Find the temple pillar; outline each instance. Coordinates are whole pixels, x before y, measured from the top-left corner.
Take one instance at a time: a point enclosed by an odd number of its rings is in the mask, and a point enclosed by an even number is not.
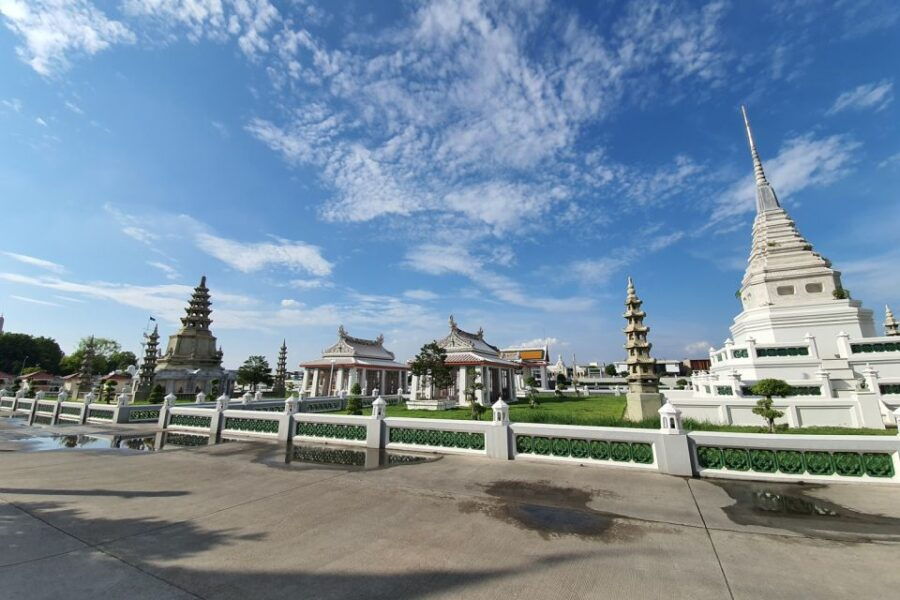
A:
[[[344,375],[345,369],[341,368],[337,369],[336,376],[336,385],[335,383],[336,392],[338,393],[344,389],[343,384],[344,386]]]
[[[313,372],[311,391],[311,397],[317,397],[319,394],[319,388],[318,386],[320,369],[315,368]]]
[[[464,366],[457,367],[456,387],[457,389],[457,404],[462,405],[468,404],[465,396],[467,385],[467,372],[468,368]]]

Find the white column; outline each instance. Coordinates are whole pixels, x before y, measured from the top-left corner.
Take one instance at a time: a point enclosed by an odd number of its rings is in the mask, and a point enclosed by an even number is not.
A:
[[[850,358],[851,354],[851,350],[849,340],[849,334],[841,330],[837,336],[836,342],[839,353],[840,358]]]
[[[468,367],[464,366],[459,366],[457,369],[457,404],[464,405],[467,401],[465,395],[465,391],[467,387],[467,373]]]
[[[818,359],[819,357],[818,349],[815,336],[813,336],[807,332],[804,337],[804,339],[809,349],[810,357]]]
[[[410,385],[410,400],[414,401],[418,398],[419,377],[414,375],[411,380]]]
[[[476,390],[475,395],[475,401],[484,404],[484,395],[486,391],[487,373],[486,374],[487,369],[485,366],[476,367],[479,377],[477,379],[483,386],[481,390]]]
[[[312,387],[310,393],[310,397],[314,397],[318,396],[318,382],[320,370],[319,368],[315,368],[313,374],[312,383]]]
[[[341,368],[337,369],[336,376],[336,388],[338,392],[344,389],[344,375],[345,369]]]
[[[379,394],[384,394],[387,387],[387,379],[386,370],[382,369],[380,372]]]

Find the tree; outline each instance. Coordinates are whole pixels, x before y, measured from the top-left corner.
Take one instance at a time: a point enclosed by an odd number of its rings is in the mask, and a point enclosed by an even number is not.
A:
[[[137,357],[131,351],[122,351],[120,344],[114,340],[94,337],[94,357],[92,365],[92,372],[96,374],[107,374],[116,370],[124,370],[129,366],[137,363]],[[63,358],[60,364],[61,371],[65,374],[75,373],[81,370],[85,352],[88,346],[90,338],[86,337],[81,339],[75,351]]]
[[[0,338],[0,371],[17,375],[22,373],[23,367],[39,365],[45,370],[55,374],[60,374],[60,362],[63,357],[63,353],[56,341],[50,338],[33,336],[21,333],[1,333]]]
[[[753,413],[758,415],[766,420],[770,433],[773,433],[775,429],[775,420],[784,415],[783,411],[772,408],[772,396],[786,397],[791,394],[792,390],[791,386],[784,381],[777,379],[767,378],[759,381],[749,389],[753,395],[763,396],[752,410]]]
[[[109,404],[115,395],[116,383],[113,379],[108,379],[103,385],[101,389],[101,396],[100,401]]]
[[[359,396],[362,392],[361,385],[357,382],[351,386],[350,393],[352,395]]]
[[[264,356],[258,355],[254,355],[249,357],[241,367],[237,370],[237,380],[240,385],[249,385],[251,390],[255,392],[259,384],[272,385],[273,379],[270,366]]]
[[[685,379],[683,378],[679,378],[676,382],[676,389],[685,389],[689,382]]]
[[[350,395],[347,400],[347,415],[362,415],[362,405],[361,398],[356,395]]]
[[[452,378],[451,369],[445,364],[446,356],[446,351],[435,342],[423,345],[418,355],[412,361],[410,370],[413,375],[421,378],[427,376],[432,393],[434,388],[445,389],[449,387],[452,383]]]
[[[605,366],[604,369],[605,374],[610,377],[614,377],[618,375],[616,368],[614,364],[610,363]]]
[[[164,401],[165,391],[161,384],[156,384],[151,391],[148,397],[148,404],[160,404]]]
[[[539,402],[537,392],[537,380],[532,376],[530,376],[525,379],[524,383],[527,389],[527,394],[529,402],[529,406],[532,408],[539,406]]]
[[[484,390],[484,385],[479,381],[475,381],[472,386],[466,389],[466,396],[470,404],[471,414],[471,418],[474,420],[480,420],[487,407],[476,401],[476,395],[478,390]]]
[[[562,391],[566,389],[568,385],[565,375],[561,373],[557,373],[556,379],[555,392],[557,396],[562,396]]]

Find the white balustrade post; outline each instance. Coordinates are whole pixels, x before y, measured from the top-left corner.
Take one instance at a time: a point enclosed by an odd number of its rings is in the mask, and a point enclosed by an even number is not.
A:
[[[243,394],[242,399],[244,404],[246,405],[251,403],[253,399],[253,395],[248,391]]]
[[[878,371],[872,367],[868,362],[862,372],[866,383],[867,391],[880,396],[880,388],[878,383],[879,375]]]
[[[822,384],[821,383],[822,396],[826,398],[834,398],[834,392],[830,378],[830,374],[828,370],[824,369],[818,369],[816,372],[817,377],[821,380]]]
[[[693,470],[691,454],[686,433],[683,428],[681,417],[681,411],[667,400],[665,404],[658,410],[660,417],[660,434],[657,442],[653,444],[655,457],[660,472],[681,476],[693,476]]]
[[[90,411],[90,407],[96,398],[93,392],[89,392],[84,399],[83,408],[80,422],[83,424],[86,423]]]
[[[60,391],[57,396],[56,402],[54,403],[54,407],[53,414],[51,418],[51,424],[57,424],[59,420],[59,416],[61,409],[61,403],[66,401],[67,395],[64,391]]]
[[[158,425],[160,429],[166,429],[169,421],[169,413],[174,406],[177,398],[174,394],[170,393],[164,397],[160,410]]]
[[[224,412],[228,409],[229,401],[229,396],[223,393],[215,401],[215,406],[210,419],[210,429],[209,433],[208,444],[211,445],[219,443],[221,439],[221,432],[224,426]]]
[[[893,411],[894,418],[898,429],[898,436],[900,436],[900,407],[899,407]]]
[[[843,331],[840,331],[837,336],[836,343],[838,350],[839,357],[845,359],[850,358],[851,354],[851,349],[849,339],[849,334]]]
[[[256,402],[260,402],[264,399],[263,398],[262,392],[258,390],[259,391],[256,391],[253,397],[253,401]]]
[[[819,355],[818,348],[815,336],[814,336],[807,332],[804,337],[804,339],[808,347],[810,357],[818,359]]]
[[[123,392],[116,397],[116,403],[113,416],[113,422],[118,423],[127,423],[129,420],[129,416],[128,395]]]
[[[511,438],[509,430],[509,406],[501,397],[491,406],[492,412],[492,420],[491,425],[486,432],[486,452],[489,457],[502,460],[508,460],[512,457],[511,446]]]
[[[33,425],[35,419],[39,401],[44,398],[44,392],[37,392],[34,397],[31,401],[31,407],[28,419],[28,424]]]
[[[290,445],[293,435],[294,420],[293,416],[298,410],[297,402],[292,398],[285,399],[284,410],[279,420],[278,439]]]
[[[201,391],[196,394],[195,399],[195,403],[197,404],[204,403],[206,400],[206,394],[202,391]]]
[[[386,416],[386,409],[387,403],[380,395],[372,404],[372,416],[366,424],[367,431],[366,448],[379,449],[384,446],[385,438],[385,433],[384,420]]]

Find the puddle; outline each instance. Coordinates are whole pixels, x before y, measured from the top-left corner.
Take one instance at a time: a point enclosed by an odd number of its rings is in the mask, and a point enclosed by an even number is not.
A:
[[[384,450],[361,448],[337,448],[330,446],[320,446],[305,444],[295,444],[286,456],[286,463],[299,463],[338,466],[363,470],[385,468],[401,465],[429,462],[440,459],[436,456],[418,455]]]
[[[71,435],[59,435],[37,436],[22,438],[14,440],[25,445],[22,451],[29,452],[68,449],[123,449],[139,451],[153,451],[156,447],[155,436],[149,436],[103,436],[83,434],[73,434]]]
[[[862,512],[812,495],[811,493],[826,486],[818,484],[780,484],[727,481],[715,481],[714,484],[724,490],[735,502],[723,509],[727,517],[736,524],[769,527],[788,530],[811,537],[849,541],[900,540],[900,518]]]
[[[485,492],[493,498],[489,501],[462,501],[458,508],[465,513],[479,512],[526,530],[534,531],[546,539],[564,536],[575,536],[595,539],[606,542],[628,541],[642,535],[643,529],[632,523],[624,521],[622,515],[594,510],[587,505],[594,497],[614,495],[603,490],[593,491],[558,486],[543,482],[497,481],[485,487]]]

